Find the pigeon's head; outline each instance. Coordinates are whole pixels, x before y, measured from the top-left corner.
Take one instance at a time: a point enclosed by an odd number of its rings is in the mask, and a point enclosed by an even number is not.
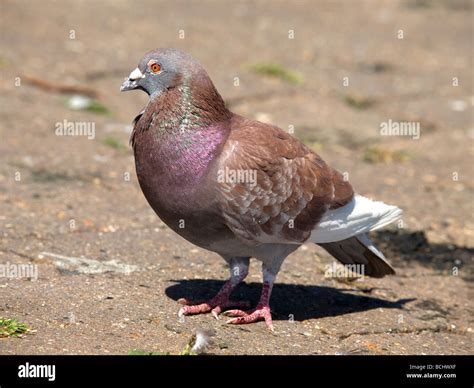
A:
[[[159,95],[169,90],[180,86],[187,78],[204,71],[200,64],[188,54],[178,50],[166,48],[153,50],[147,53],[140,62],[137,68],[132,71],[127,79],[123,82],[120,90],[125,91],[139,89],[143,90],[151,97]]]

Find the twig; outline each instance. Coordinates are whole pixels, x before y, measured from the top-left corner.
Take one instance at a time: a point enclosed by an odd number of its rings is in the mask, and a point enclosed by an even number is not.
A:
[[[98,98],[100,95],[98,91],[92,88],[86,86],[62,84],[56,83],[42,79],[32,76],[27,75],[23,75],[21,78],[28,84],[49,92],[55,92],[67,94],[79,94],[87,96],[93,98]]]

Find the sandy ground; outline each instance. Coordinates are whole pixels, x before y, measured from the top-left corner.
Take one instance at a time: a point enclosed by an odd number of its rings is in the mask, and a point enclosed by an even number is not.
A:
[[[283,2],[105,2],[1,1],[0,105],[0,265],[33,264],[38,271],[38,279],[0,277],[0,317],[20,319],[37,332],[20,338],[0,338],[0,354],[126,354],[131,350],[178,353],[197,329],[215,330],[213,354],[473,354],[473,347],[473,167],[473,9],[471,1],[373,1],[357,2],[317,1],[288,5]],[[263,323],[232,327],[207,315],[177,319],[178,297],[200,299],[214,295],[228,274],[225,265],[215,254],[194,247],[164,226],[147,204],[137,184],[128,138],[131,121],[147,101],[144,93],[119,94],[119,86],[146,51],[162,45],[188,50],[203,63],[223,96],[235,112],[289,128],[339,170],[347,173],[359,193],[401,206],[405,212],[403,223],[373,236],[397,269],[397,276],[351,282],[324,276],[333,259],[315,245],[305,245],[285,261],[274,289],[272,307],[276,332],[272,335]],[[99,101],[111,111],[108,115],[72,110],[65,105],[66,95],[46,91],[27,83],[28,76],[56,83],[87,86],[99,92]],[[253,73],[249,64],[273,62],[304,75],[301,86]],[[380,135],[380,124],[389,120],[421,123],[420,138]],[[56,123],[64,121],[94,123],[95,137],[55,135]],[[238,289],[235,296],[258,301],[261,277],[258,263],[253,261],[247,282]],[[373,149],[387,159],[384,163],[366,161]]]

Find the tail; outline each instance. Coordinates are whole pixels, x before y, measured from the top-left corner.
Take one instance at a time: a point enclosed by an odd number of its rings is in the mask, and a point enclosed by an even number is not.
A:
[[[329,243],[320,243],[319,245],[325,249],[329,253],[343,264],[351,265],[356,264],[363,265],[365,275],[377,278],[381,278],[387,275],[395,274],[395,271],[391,265],[387,262],[385,257],[382,252],[377,249],[373,243],[367,236],[366,233],[343,240]]]
[[[323,217],[318,225],[311,234],[310,241],[315,242],[344,264],[363,264],[365,275],[373,277],[382,277],[388,274],[395,274],[394,270],[386,260],[385,256],[379,251],[368,237],[367,232],[379,229],[399,219],[403,213],[397,206],[391,206],[356,195],[352,201],[343,207],[330,211]]]

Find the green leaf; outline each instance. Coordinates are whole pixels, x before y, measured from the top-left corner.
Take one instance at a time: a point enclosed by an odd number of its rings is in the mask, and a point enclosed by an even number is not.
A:
[[[133,349],[128,352],[128,355],[143,356],[166,356],[171,354],[167,352],[166,353],[156,352],[151,352],[137,349]]]
[[[299,85],[303,83],[303,77],[300,73],[290,70],[286,69],[280,65],[275,63],[258,63],[250,66],[250,70],[257,74],[271,77],[280,79],[286,82],[290,83],[294,85]]]
[[[364,151],[363,160],[370,163],[383,163],[404,162],[411,159],[410,155],[405,152],[401,150],[392,150],[379,146],[370,146]]]
[[[0,318],[0,337],[22,337],[23,334],[29,334],[33,333],[26,323],[22,323],[15,319],[10,319]]]
[[[118,139],[112,136],[108,136],[104,138],[103,143],[104,144],[108,146],[117,150],[125,150],[126,148],[124,144]]]

